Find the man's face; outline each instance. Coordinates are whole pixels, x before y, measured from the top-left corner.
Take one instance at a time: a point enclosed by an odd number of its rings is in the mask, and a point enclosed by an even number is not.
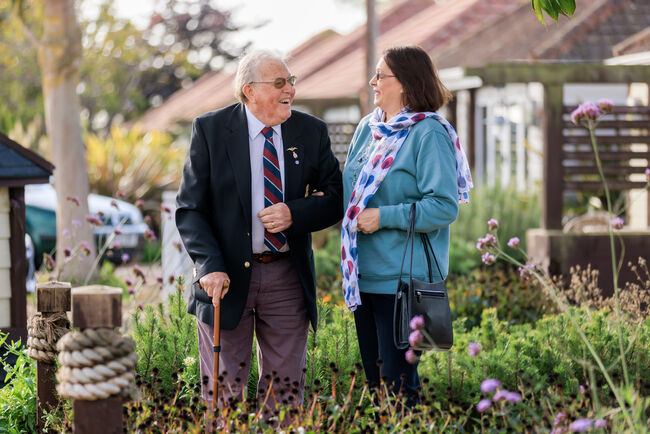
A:
[[[248,100],[246,104],[255,117],[268,126],[280,124],[286,121],[291,115],[291,106],[295,93],[295,88],[286,81],[284,85],[279,89],[275,87],[273,83],[255,83],[244,85],[244,93]],[[283,78],[288,79],[291,74],[283,63],[275,61],[266,61],[261,64],[258,71],[259,81],[273,81],[278,78]]]

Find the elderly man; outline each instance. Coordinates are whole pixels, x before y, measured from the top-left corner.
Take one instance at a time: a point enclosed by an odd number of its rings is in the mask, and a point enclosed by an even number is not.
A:
[[[290,109],[295,93],[295,80],[283,59],[273,52],[255,51],[241,58],[235,80],[235,90],[239,103],[197,117],[193,123],[192,137],[177,198],[176,223],[185,246],[195,265],[195,275],[189,298],[188,311],[197,317],[201,374],[204,379],[203,398],[211,404],[213,352],[213,306],[221,305],[221,336],[220,373],[227,384],[222,388],[226,397],[242,398],[249,373],[253,335],[258,339],[259,398],[274,378],[274,398],[292,404],[302,401],[304,387],[308,325],[310,321],[315,330],[317,322],[314,264],[310,233],[336,223],[342,216],[342,185],[338,162],[332,152],[326,124],[317,118]]]

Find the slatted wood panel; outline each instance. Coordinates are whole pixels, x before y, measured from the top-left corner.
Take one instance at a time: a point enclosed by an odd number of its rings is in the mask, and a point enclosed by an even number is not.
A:
[[[0,327],[10,327],[10,319],[11,307],[10,303],[11,295],[11,290],[10,269],[11,265],[9,245],[10,231],[9,213],[10,209],[9,190],[5,187],[0,187]]]
[[[612,113],[602,117],[595,132],[599,155],[602,162],[603,170],[609,189],[618,191],[645,187],[644,172],[650,160],[650,106],[616,106]],[[565,191],[602,191],[603,187],[597,168],[588,130],[584,127],[574,125],[569,118],[574,106],[564,106],[563,113],[562,178]]]
[[[355,123],[344,123],[332,122],[327,124],[331,141],[332,149],[336,157],[339,161],[341,169],[343,168],[347,154],[348,148],[354,134],[357,124]]]

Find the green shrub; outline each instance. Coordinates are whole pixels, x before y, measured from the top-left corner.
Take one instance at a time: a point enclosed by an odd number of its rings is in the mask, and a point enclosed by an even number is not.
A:
[[[4,346],[7,336],[0,333],[0,349],[6,352],[0,361],[7,374],[5,380],[8,384],[0,390],[0,433],[20,433],[36,431],[36,419],[37,391],[35,362],[27,356],[26,351],[19,341]],[[6,362],[6,357],[9,353],[17,357],[13,366]]]

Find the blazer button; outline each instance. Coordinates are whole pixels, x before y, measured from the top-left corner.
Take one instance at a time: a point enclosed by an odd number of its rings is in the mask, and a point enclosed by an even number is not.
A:
[[[250,237],[250,233],[248,232],[247,231],[247,236]]]
[[[247,262],[244,262],[244,267],[246,268],[250,268],[250,264],[251,265],[249,261],[245,261]]]

